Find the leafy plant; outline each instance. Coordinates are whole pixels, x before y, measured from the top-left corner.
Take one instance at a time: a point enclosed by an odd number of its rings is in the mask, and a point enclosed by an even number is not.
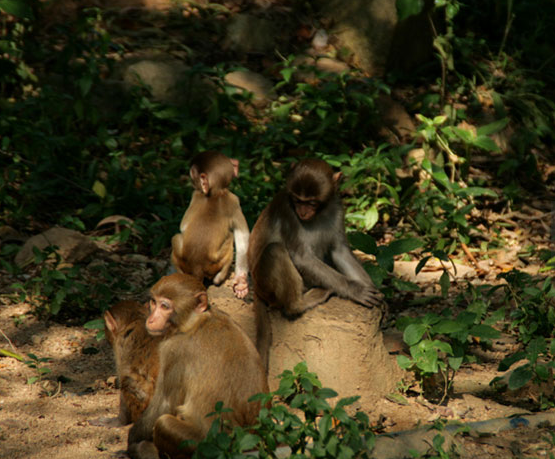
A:
[[[302,362],[295,366],[293,371],[286,370],[280,376],[280,386],[275,392],[268,394],[260,394],[252,398],[260,401],[263,407],[260,412],[257,424],[248,429],[236,427],[231,431],[223,426],[219,418],[215,420],[210,431],[205,439],[199,443],[193,457],[198,458],[212,458],[233,457],[237,459],[249,457],[249,450],[257,450],[260,458],[274,458],[280,456],[285,445],[289,448],[291,457],[324,458],[340,458],[344,459],[354,457],[369,458],[374,445],[375,437],[366,414],[358,412],[352,417],[346,414],[345,407],[355,402],[359,397],[352,397],[341,399],[332,407],[326,400],[338,395],[331,389],[322,388],[320,382],[315,374],[308,372],[306,363]],[[220,404],[213,414],[217,416],[223,411]],[[272,400],[271,407],[266,405]],[[296,415],[300,411],[302,416]]]
[[[95,271],[93,275],[79,265],[70,266],[61,264],[61,259],[55,248],[50,246],[43,251],[33,247],[36,275],[23,283],[19,282],[12,285],[14,289],[19,291],[19,301],[28,301],[34,308],[37,314],[47,316],[77,317],[82,319],[103,309],[103,306],[112,302],[115,296],[115,285],[121,281],[114,279],[107,269],[100,266],[89,268]]]
[[[38,357],[32,353],[28,353],[29,360],[24,360],[24,364],[31,368],[36,369],[37,375],[30,378],[27,381],[28,384],[32,384],[36,382],[40,382],[43,376],[51,372],[51,369],[42,365],[44,363],[52,361],[52,359],[48,357]]]
[[[506,273],[501,273],[497,277],[507,282],[504,287],[505,301],[512,303],[514,307],[510,313],[511,327],[517,330],[521,341],[526,344],[535,337],[539,336],[548,338],[554,336],[555,318],[555,292],[554,279],[550,277],[544,278],[536,277],[521,271],[514,269]]]
[[[349,241],[353,247],[376,257],[377,265],[366,263],[365,268],[369,274],[376,286],[381,287],[385,279],[390,279],[392,287],[400,291],[409,291],[418,290],[417,286],[410,282],[404,281],[392,275],[394,264],[394,257],[419,249],[423,245],[422,241],[416,238],[406,238],[396,240],[387,245],[382,245],[378,246],[374,238],[370,235],[358,232],[348,233]],[[387,295],[393,293],[387,289],[383,289]]]
[[[498,371],[506,371],[515,363],[522,360],[528,361],[522,364],[511,372],[507,382],[507,385],[510,390],[515,390],[519,389],[530,382],[537,385],[542,391],[542,398],[545,394],[547,401],[542,401],[542,409],[553,407],[555,400],[553,388],[553,373],[555,366],[555,339],[550,343],[542,336],[537,336],[531,339],[525,349],[504,358],[500,363],[498,367]],[[495,385],[502,381],[504,377],[496,377],[489,384]],[[542,384],[545,384],[547,394],[543,393]]]
[[[37,357],[34,353],[29,353],[26,355],[30,358],[27,360],[21,355],[15,352],[10,351],[5,349],[0,349],[0,355],[2,355],[13,358],[21,362],[22,362],[30,368],[35,369],[37,374],[34,376],[27,379],[27,384],[33,384],[42,380],[43,376],[51,372],[51,369],[42,365],[53,360],[48,357]]]
[[[468,350],[472,337],[485,340],[499,337],[499,332],[490,326],[481,322],[486,312],[478,310],[472,302],[466,309],[455,316],[450,308],[443,310],[441,314],[429,313],[422,317],[403,317],[397,320],[396,327],[403,332],[403,339],[409,347],[410,357],[401,355],[396,358],[400,368],[414,372],[420,382],[422,394],[430,398],[435,398],[437,391],[433,377],[438,374],[442,380],[439,401],[440,405],[448,395],[453,382],[454,375],[459,369],[462,363],[473,361],[473,357]],[[493,320],[500,316],[498,311]]]

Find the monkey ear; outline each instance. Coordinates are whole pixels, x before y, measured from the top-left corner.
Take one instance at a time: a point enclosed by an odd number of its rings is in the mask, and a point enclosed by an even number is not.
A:
[[[194,295],[197,301],[197,304],[195,310],[197,313],[201,313],[206,311],[208,309],[208,305],[207,296],[206,292],[200,292]]]
[[[332,178],[334,185],[337,185],[342,177],[343,173],[340,171],[333,174]]]
[[[201,190],[206,196],[208,193],[210,188],[208,176],[206,173],[201,173],[199,177],[200,181]]]
[[[190,169],[190,176],[193,182],[194,182],[197,180],[198,180],[199,173],[197,165],[193,165]]]
[[[238,160],[234,158],[230,158],[231,163],[233,167],[234,174],[233,175],[234,177],[238,177],[239,171],[239,160]]]
[[[117,323],[115,319],[112,314],[108,311],[107,310],[104,314],[104,318],[106,326],[110,332],[115,333],[115,331],[117,327]]]

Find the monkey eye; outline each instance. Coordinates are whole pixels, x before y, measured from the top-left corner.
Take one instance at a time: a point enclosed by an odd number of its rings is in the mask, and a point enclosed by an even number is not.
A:
[[[166,310],[170,310],[171,308],[171,304],[168,302],[162,302],[161,305],[162,308]]]
[[[319,202],[315,199],[302,199],[294,195],[293,199],[293,203],[295,203],[295,205],[301,206],[318,207]]]
[[[293,197],[293,201],[295,205],[308,206],[313,208],[317,208],[319,204],[320,203],[316,200],[311,200],[301,199],[297,197]]]

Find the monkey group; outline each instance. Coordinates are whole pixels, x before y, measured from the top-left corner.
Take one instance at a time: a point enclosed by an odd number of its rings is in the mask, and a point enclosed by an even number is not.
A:
[[[104,313],[106,336],[112,346],[121,390],[119,416],[120,424],[133,423],[128,435],[128,455],[135,459],[178,458],[190,457],[196,443],[206,436],[213,420],[205,415],[212,412],[218,400],[232,410],[223,414],[231,426],[253,425],[261,405],[249,400],[252,395],[268,391],[267,373],[272,335],[267,308],[275,308],[292,320],[336,294],[366,307],[382,307],[383,297],[350,249],[345,234],[343,209],[338,192],[340,176],[323,160],[303,159],[291,167],[283,190],[279,191],[258,218],[250,234],[238,197],[229,190],[230,181],[238,175],[238,161],[217,152],[200,153],[191,162],[190,175],[194,189],[191,201],[181,221],[180,232],[172,238],[171,262],[175,272],[160,279],[151,289],[148,306],[128,300],[118,303]],[[206,283],[220,284],[229,277],[235,248],[235,270],[232,286],[235,297],[243,299],[249,292],[248,274],[250,271],[257,330],[255,344],[231,318],[208,303]]]

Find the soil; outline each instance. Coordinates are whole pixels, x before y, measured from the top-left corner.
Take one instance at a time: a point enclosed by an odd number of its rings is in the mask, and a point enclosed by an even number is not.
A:
[[[116,385],[115,369],[111,349],[105,340],[97,341],[95,331],[78,326],[68,326],[37,319],[25,303],[11,304],[6,300],[0,311],[0,331],[2,335],[2,348],[26,356],[31,353],[40,358],[47,357],[52,360],[38,364],[51,370],[39,381],[28,385],[28,379],[37,375],[37,371],[25,363],[9,357],[0,358],[0,458],[27,459],[50,457],[60,459],[83,459],[92,457],[124,458],[129,426],[117,427],[96,424],[115,418],[118,412],[119,391]],[[496,370],[499,360],[513,350],[517,344],[506,335],[493,344],[492,349],[482,353],[482,363],[469,365],[461,369],[455,379],[454,393],[445,406],[434,405],[418,397],[406,397],[406,405],[382,398],[371,406],[356,406],[369,414],[372,421],[384,434],[430,425],[440,418],[452,421],[472,422],[530,413],[526,406],[538,396],[529,388],[511,396],[505,394],[501,397],[490,388],[489,383],[494,377],[501,375]],[[547,426],[540,428],[520,428],[485,436],[469,435],[456,437],[465,457],[495,458],[520,457],[548,457],[555,452],[555,429]],[[393,353],[399,352],[399,334],[389,327],[384,334],[386,346]],[[213,295],[213,303],[218,307],[219,295]]]

